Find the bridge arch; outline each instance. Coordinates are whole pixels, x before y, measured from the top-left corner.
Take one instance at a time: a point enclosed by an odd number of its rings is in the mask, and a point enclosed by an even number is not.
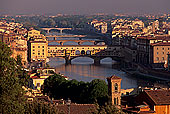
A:
[[[47,45],[62,45],[60,43],[56,42],[51,42]]]
[[[75,53],[75,55],[80,55],[80,51],[78,50],[76,50]]]
[[[82,42],[81,45],[94,45],[94,43],[92,42],[87,42],[89,41],[85,42]]]
[[[67,41],[62,43],[64,44],[62,45],[78,45],[78,43],[73,41]]]
[[[86,53],[86,55],[91,55],[91,51],[89,50],[87,50]]]
[[[81,55],[85,55],[86,54],[85,50],[81,50]]]
[[[105,42],[97,42],[96,45],[105,45]]]
[[[94,63],[94,59],[90,57],[84,57],[78,56],[80,57],[76,57],[71,59],[71,63],[76,63],[80,62],[81,63],[82,61],[82,63],[93,64]],[[81,62],[80,61],[81,59]]]

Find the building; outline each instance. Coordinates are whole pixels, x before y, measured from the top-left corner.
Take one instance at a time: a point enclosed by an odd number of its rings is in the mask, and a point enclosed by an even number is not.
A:
[[[112,105],[119,105],[120,107],[121,103],[121,81],[122,79],[120,77],[116,76],[113,75],[113,76],[107,78],[108,84],[108,90],[109,94],[108,92],[109,96],[111,96],[111,101]]]
[[[44,84],[44,80],[50,76],[54,74],[52,73],[55,73],[55,69],[53,68],[37,68],[36,71],[36,73],[34,73],[30,74],[30,78],[32,79],[32,84],[35,89],[41,90],[42,85]]]
[[[40,76],[35,76],[29,77],[32,79],[33,83],[33,88],[36,89],[41,90],[42,85],[44,84],[44,80],[50,76],[48,75],[42,75]]]
[[[153,57],[157,57],[156,54],[159,55],[159,54],[164,54],[164,55],[168,53],[168,46],[166,46],[167,48],[167,50],[164,50],[165,48],[162,47],[163,50],[160,50],[160,49],[158,50],[162,52],[159,52],[154,49],[153,48],[153,47],[157,47],[159,44],[159,48],[162,44],[162,46],[168,45],[170,42],[170,36],[164,35],[159,35],[155,36],[140,36],[136,38],[137,44],[137,63],[144,64],[150,64],[157,63],[161,63],[162,61],[162,59],[164,59],[164,63],[165,62],[165,58],[167,58],[165,55],[164,58],[162,58],[161,57],[161,62],[159,57],[159,60]],[[156,53],[154,56],[155,51]],[[162,55],[160,56],[163,57]]]
[[[46,61],[47,56],[47,52],[48,42],[47,43],[46,39],[40,38],[35,38],[37,39],[30,40],[28,43],[28,59],[30,62],[37,61]]]
[[[28,40],[31,38],[38,37],[36,38],[40,37],[41,33],[40,35],[40,31],[36,30],[33,29],[33,30],[28,31],[28,38],[27,36]]]
[[[136,102],[140,103],[144,103],[148,105],[150,109],[156,112],[156,114],[170,114],[170,90],[164,90],[160,89],[162,90],[145,90],[141,93],[140,93],[138,97],[136,97]]]
[[[137,55],[136,62],[142,64],[148,64],[149,62],[149,54],[150,42],[150,38],[142,36],[140,37],[138,37],[136,38],[137,42]]]
[[[132,22],[133,29],[144,28],[144,22],[143,24],[142,20],[136,19]]]
[[[106,22],[102,21],[94,20],[90,23],[90,27],[92,31],[100,33],[106,33],[107,31],[107,27],[108,27]]]
[[[159,43],[155,43],[151,44],[150,58],[151,56],[150,60],[153,65],[153,66],[158,67],[160,67],[160,65],[163,67],[165,63],[169,62],[167,61],[168,55],[170,52],[170,42],[157,42]]]

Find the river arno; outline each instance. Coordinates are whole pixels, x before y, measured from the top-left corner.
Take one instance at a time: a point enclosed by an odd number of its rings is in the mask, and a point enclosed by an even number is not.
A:
[[[64,59],[60,58],[50,58],[50,62],[48,63],[51,67],[55,67],[56,71],[56,73],[60,73],[66,75],[64,76],[68,76],[71,79],[75,79],[79,81],[82,81],[89,82],[94,79],[99,79],[106,80],[107,77],[114,75],[118,76],[122,78],[122,88],[125,89],[130,88],[134,88],[138,86],[138,81],[140,81],[127,75],[125,72],[115,69],[112,68],[112,61],[108,58],[107,58],[103,60],[101,65],[95,65],[93,64],[93,60],[89,58],[79,58],[72,60],[72,64],[70,65],[65,65],[64,63]]]
[[[108,58],[101,60],[101,64],[99,65],[94,65],[93,62],[94,62],[93,59],[85,57],[80,57],[72,60],[72,64],[68,65],[65,65],[65,60],[62,58],[49,58],[50,61],[48,63],[50,66],[55,68],[56,69],[56,73],[60,73],[64,75],[69,77],[71,79],[75,79],[79,81],[82,81],[89,82],[94,79],[101,79],[106,81],[106,78],[111,76],[114,75],[118,76],[122,78],[122,84],[121,82],[122,89],[135,88],[139,86],[144,86],[151,85],[155,84],[150,80],[142,79],[138,79],[134,77],[129,76],[124,72],[120,70],[116,69],[115,69],[114,65],[115,61],[112,61],[111,58]],[[68,42],[68,44],[66,43],[65,45],[75,45],[75,42]],[[51,33],[49,34],[59,35],[61,34],[56,33]],[[55,45],[53,42],[52,45]],[[63,39],[61,38],[60,38],[58,39]],[[65,33],[64,35],[66,35]]]

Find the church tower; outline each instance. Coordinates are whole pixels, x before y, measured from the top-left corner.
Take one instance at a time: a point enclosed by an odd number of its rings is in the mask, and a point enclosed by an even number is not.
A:
[[[120,77],[116,76],[113,75],[113,76],[107,78],[108,84],[108,92],[110,93],[108,93],[111,98],[112,105],[121,105],[121,81],[122,79]]]

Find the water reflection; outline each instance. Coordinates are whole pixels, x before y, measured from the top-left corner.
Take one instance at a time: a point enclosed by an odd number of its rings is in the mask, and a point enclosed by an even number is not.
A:
[[[93,65],[93,59],[89,58],[85,57],[87,58],[77,58],[73,60],[71,65],[65,65],[64,62],[65,62],[63,58],[50,58],[50,62],[48,64],[51,66],[56,68],[56,72],[59,73],[59,72],[67,76],[72,79],[75,79],[79,81],[84,81],[88,82],[94,79],[99,79],[106,80],[107,77],[114,75],[116,75],[122,78],[122,84],[121,84],[123,89],[135,87],[137,87],[137,80],[136,80],[132,78],[128,77],[126,73],[115,69],[112,69],[112,60],[109,58],[103,59],[101,63],[103,64],[96,66],[97,65]],[[106,64],[109,63],[111,64]]]

